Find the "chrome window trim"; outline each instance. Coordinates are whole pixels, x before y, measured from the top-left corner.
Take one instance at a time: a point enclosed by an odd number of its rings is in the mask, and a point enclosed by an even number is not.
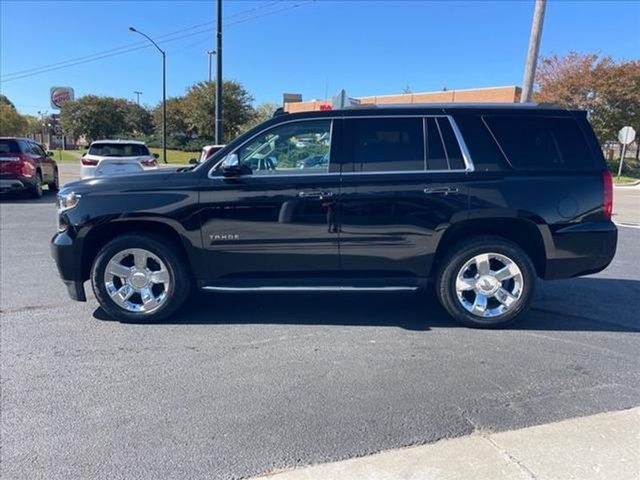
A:
[[[291,123],[308,121],[331,120],[330,131],[330,150],[333,140],[333,128],[335,120],[378,118],[423,118],[423,128],[426,128],[426,118],[447,118],[453,130],[462,154],[465,165],[465,169],[431,170],[426,169],[427,154],[426,150],[427,140],[426,135],[423,135],[423,139],[425,152],[425,170],[388,171],[374,172],[333,172],[298,174],[285,174],[263,175],[256,176],[252,175],[247,175],[247,177],[267,177],[271,176],[279,178],[294,177],[301,178],[314,176],[339,175],[368,175],[391,174],[440,173],[466,173],[475,171],[475,167],[470,154],[460,130],[452,116],[447,114],[417,115],[388,115],[344,116],[338,115],[334,116],[320,117],[301,118],[284,121],[256,133],[228,154],[236,153],[237,151],[257,137],[277,127]],[[220,178],[211,174],[221,162],[217,162],[209,171],[207,177],[211,179]],[[331,164],[331,158],[329,158],[329,167]]]
[[[463,171],[470,172],[475,171],[475,167],[468,149],[463,136],[457,124],[451,115],[447,115],[462,153],[463,159],[465,163],[466,167]]]

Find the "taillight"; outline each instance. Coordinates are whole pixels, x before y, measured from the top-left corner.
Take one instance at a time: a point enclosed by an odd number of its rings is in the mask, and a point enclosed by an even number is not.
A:
[[[34,163],[30,158],[25,155],[20,155],[20,162],[19,164],[21,168],[21,174],[26,177],[32,177],[36,171],[36,167]]]
[[[613,202],[613,181],[611,172],[607,170],[602,172],[603,186],[603,213],[606,219],[610,220],[612,216]]]
[[[152,159],[145,160],[141,160],[140,163],[142,166],[147,167],[155,167],[157,166],[157,162],[155,158],[150,158]]]
[[[90,159],[85,157],[81,157],[81,161],[82,165],[87,166],[94,166],[98,165],[99,161],[95,159]]]

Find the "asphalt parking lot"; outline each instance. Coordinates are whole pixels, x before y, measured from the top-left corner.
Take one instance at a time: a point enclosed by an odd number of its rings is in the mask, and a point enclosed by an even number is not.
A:
[[[599,275],[540,284],[533,307],[522,322],[505,331],[483,331],[457,327],[428,294],[324,294],[198,295],[177,315],[161,325],[126,325],[108,320],[92,298],[86,303],[70,302],[57,274],[47,246],[55,227],[53,196],[48,193],[39,201],[5,198],[0,205],[2,434],[1,477],[9,479],[240,478],[283,467],[358,456],[385,449],[463,435],[479,429],[499,431],[640,405],[640,390],[640,229],[621,227],[618,252],[611,266]]]

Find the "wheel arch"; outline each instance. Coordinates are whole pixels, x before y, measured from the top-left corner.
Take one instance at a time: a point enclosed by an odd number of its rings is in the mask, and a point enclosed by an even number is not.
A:
[[[440,238],[436,249],[431,276],[436,275],[440,268],[440,264],[450,249],[461,241],[475,236],[486,235],[492,235],[502,237],[515,243],[527,253],[535,267],[536,275],[542,279],[545,275],[547,252],[544,232],[534,221],[519,217],[492,217],[490,218],[477,218],[465,220],[454,224],[447,228]]]
[[[113,221],[94,226],[87,233],[83,239],[81,270],[82,279],[85,280],[89,279],[93,262],[99,252],[107,243],[116,238],[125,234],[145,234],[161,238],[165,241],[169,242],[182,255],[186,258],[189,258],[188,251],[182,236],[175,227],[163,221],[144,219],[127,219],[125,220]]]

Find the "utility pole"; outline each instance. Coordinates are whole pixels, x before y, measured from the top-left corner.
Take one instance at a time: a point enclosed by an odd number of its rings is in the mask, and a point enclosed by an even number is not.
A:
[[[222,144],[222,84],[223,80],[222,71],[222,0],[217,0],[217,32],[216,37],[217,41],[216,52],[217,67],[216,78],[216,94],[215,123],[215,143],[218,145]]]
[[[533,88],[535,77],[537,61],[542,33],[543,23],[546,5],[546,0],[535,0],[535,6],[526,63],[522,89],[521,102],[530,102],[532,98]]]
[[[212,79],[212,60],[211,56],[216,54],[216,50],[207,50],[206,52],[208,56],[208,82],[211,83]]]
[[[143,93],[139,91],[135,91],[133,92],[136,96],[136,100],[138,105],[140,104],[140,95]]]

